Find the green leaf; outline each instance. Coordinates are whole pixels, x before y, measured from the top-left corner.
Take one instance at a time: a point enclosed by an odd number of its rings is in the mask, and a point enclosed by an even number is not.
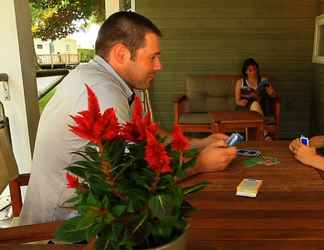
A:
[[[152,231],[152,235],[154,238],[156,242],[164,242],[170,239],[173,231],[173,227],[164,226],[160,224],[155,224],[153,227]]]
[[[114,220],[115,219],[112,214],[108,212],[105,216],[104,218],[104,222],[107,224],[111,224]]]
[[[175,206],[172,197],[169,195],[158,195],[154,196],[150,199],[148,204],[151,212],[153,216],[158,218],[161,219],[166,216],[171,215],[172,212]]]
[[[197,159],[196,158],[192,158],[192,159],[184,163],[183,162],[182,168],[183,170],[194,167],[195,166],[196,166]]]
[[[86,168],[72,165],[71,166],[64,168],[68,171],[82,178],[83,179],[84,179],[86,175],[85,176]]]
[[[82,218],[83,217],[78,216],[66,221],[65,221],[63,225],[57,230],[54,236],[57,239],[63,241],[71,242],[75,243],[80,242],[84,240],[86,240],[86,231],[84,230],[79,230],[77,226]]]
[[[99,154],[97,148],[89,146],[85,147],[85,152],[91,159],[91,160],[99,162],[100,160]]]
[[[184,188],[183,187],[184,196],[186,196],[196,192],[200,191],[205,188],[208,184],[207,182],[203,182],[198,184],[197,184]]]
[[[184,157],[187,158],[196,157],[199,153],[198,149],[194,148],[195,149],[191,149],[185,152],[184,153]]]
[[[86,231],[86,239],[88,242],[94,237],[101,231],[102,231],[105,226],[105,224],[103,223],[97,223],[99,224],[95,224],[90,228],[88,228],[90,229]]]
[[[112,213],[114,217],[119,217],[123,214],[127,207],[126,205],[118,205],[116,206],[111,209],[111,213]]]
[[[140,216],[140,220],[132,231],[132,234],[136,233],[137,230],[143,225],[145,221],[148,217],[148,215],[146,214],[144,214]]]
[[[93,194],[94,193],[89,193],[88,197],[87,198],[87,205],[98,207],[101,207],[102,204],[101,203]]]

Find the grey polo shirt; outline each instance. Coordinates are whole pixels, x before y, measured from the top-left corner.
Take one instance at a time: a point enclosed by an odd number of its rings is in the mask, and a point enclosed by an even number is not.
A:
[[[73,190],[66,188],[65,168],[78,158],[70,153],[79,150],[88,142],[78,138],[68,129],[68,125],[74,123],[70,116],[87,108],[88,103],[85,84],[88,84],[94,91],[98,98],[101,112],[110,107],[115,109],[119,122],[124,123],[130,119],[130,112],[129,101],[133,94],[132,90],[115,71],[112,67],[99,56],[95,56],[93,60],[87,64],[81,65],[75,69],[68,75],[64,79],[57,89],[55,94],[45,108],[40,119],[37,133],[30,180],[21,217],[21,224],[29,224],[40,223],[62,219],[66,219],[73,215],[70,210],[63,208],[63,203],[73,195]]]

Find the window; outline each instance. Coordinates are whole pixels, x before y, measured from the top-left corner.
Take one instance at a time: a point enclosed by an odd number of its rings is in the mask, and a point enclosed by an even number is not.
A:
[[[65,47],[66,51],[70,51],[71,49],[69,44],[66,44]]]
[[[324,64],[324,13],[323,15],[316,17],[315,24],[315,34],[314,38],[313,57],[313,62],[316,63]]]
[[[36,47],[37,45],[37,49],[43,49],[43,45],[41,44],[37,44]]]

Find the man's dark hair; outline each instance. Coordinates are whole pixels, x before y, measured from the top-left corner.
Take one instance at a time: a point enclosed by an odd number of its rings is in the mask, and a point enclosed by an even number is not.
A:
[[[253,58],[250,58],[246,59],[243,63],[242,70],[242,74],[245,81],[247,79],[247,75],[246,72],[249,66],[255,66],[257,71],[258,82],[262,81],[261,80],[260,70],[259,65]]]
[[[137,13],[128,11],[121,11],[111,15],[102,25],[99,30],[97,39],[95,44],[95,48],[96,54],[102,57],[108,53],[116,43],[122,43],[127,46],[131,53],[131,58],[135,60],[136,50],[145,46],[145,33],[153,33],[161,37],[161,31],[147,18]]]

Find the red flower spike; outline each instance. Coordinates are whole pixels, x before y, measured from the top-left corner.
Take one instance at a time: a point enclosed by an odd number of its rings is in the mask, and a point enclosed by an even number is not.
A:
[[[87,91],[88,97],[88,110],[91,114],[93,118],[97,119],[101,116],[100,113],[100,109],[97,97],[96,96],[92,89],[86,84]]]
[[[109,108],[101,115],[97,97],[90,87],[86,85],[88,96],[88,110],[79,112],[78,115],[72,117],[76,124],[75,126],[69,126],[72,132],[82,138],[90,141],[95,144],[101,144],[105,140],[114,140],[120,136],[120,127],[115,113],[113,108]]]
[[[132,115],[132,122],[135,123],[140,120],[142,119],[142,111],[143,113],[142,106],[142,102],[140,98],[141,97],[135,96],[134,101],[134,105]]]
[[[174,128],[172,134],[173,139],[172,143],[172,147],[175,151],[182,152],[187,151],[185,150],[189,149],[189,142],[188,138],[183,135],[181,128],[177,125],[175,123]]]
[[[79,181],[77,176],[70,175],[69,173],[66,173],[66,178],[68,182],[67,185],[68,188],[77,188],[79,185]]]
[[[170,165],[170,158],[167,153],[163,144],[159,143],[155,136],[149,131],[147,131],[147,144],[145,148],[145,159],[148,163],[149,166],[153,171],[163,173],[169,173],[173,171],[173,170]]]
[[[126,123],[123,128],[122,131],[122,137],[126,140],[131,141],[137,143],[146,139],[146,131],[149,130],[152,134],[156,134],[158,127],[156,124],[151,121],[151,114],[149,111],[143,118],[142,115],[142,104],[141,100],[137,95],[134,100],[134,103],[132,115],[132,120],[130,123]]]

